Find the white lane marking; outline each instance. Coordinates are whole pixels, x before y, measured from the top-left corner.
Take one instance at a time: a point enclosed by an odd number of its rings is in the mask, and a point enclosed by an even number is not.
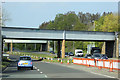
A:
[[[103,76],[111,78],[116,78],[111,76],[110,76],[97,73],[93,72],[89,72],[91,73]]]
[[[100,74],[100,73],[90,72],[91,73],[103,76],[111,78],[116,78],[111,76]],[[71,67],[72,68],[74,66],[68,66],[66,67]]]
[[[49,62],[44,62],[47,63],[51,63]]]
[[[45,78],[47,78],[47,75],[45,75]]]
[[[97,73],[93,72],[89,72],[91,73],[103,76],[111,78],[116,78],[111,76],[110,76]],[[75,68],[72,66],[60,65],[63,66],[70,67],[71,68]]]
[[[34,68],[37,69],[37,67]]]
[[[42,74],[44,72],[39,72]]]
[[[40,71],[38,68],[37,71]]]

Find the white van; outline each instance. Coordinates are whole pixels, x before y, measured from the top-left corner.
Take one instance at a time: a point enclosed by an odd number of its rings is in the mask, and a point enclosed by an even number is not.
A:
[[[78,57],[83,57],[83,51],[80,49],[76,49],[75,52],[75,56]]]

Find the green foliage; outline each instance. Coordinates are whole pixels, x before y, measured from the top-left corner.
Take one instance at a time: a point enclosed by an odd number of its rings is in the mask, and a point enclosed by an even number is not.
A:
[[[28,51],[36,51],[40,51],[41,45],[42,44],[36,44],[36,50],[35,49],[35,44],[28,44],[30,43],[26,44],[26,50],[25,48],[25,44],[23,43],[18,43],[20,44],[16,43],[14,44],[13,45],[15,49],[16,49]]]
[[[43,27],[43,23],[40,28],[41,29],[51,29],[64,30],[82,30],[87,31],[88,30],[88,26],[82,23],[81,22],[77,15],[76,16],[75,12],[69,12],[65,14],[57,14],[54,21],[50,21],[48,25],[45,25],[45,27]]]
[[[93,14],[89,13],[85,13],[79,12],[77,16],[77,14],[74,13],[76,12],[71,11],[70,12],[63,14],[57,14],[54,20],[52,21],[42,23],[39,27],[41,29],[48,29],[63,30],[72,30],[87,31],[94,31],[94,29],[93,25],[95,24],[95,31],[104,31],[111,32],[120,31],[120,27],[118,23],[118,17],[117,15],[110,12],[106,13],[105,11],[102,15],[101,17],[99,13]],[[74,52],[75,49],[81,49],[86,52],[87,48],[86,50],[88,44],[90,44],[90,42],[74,41],[74,44],[73,41],[66,41],[66,52]],[[34,46],[33,44],[29,44],[27,47],[27,50],[34,50]],[[98,47],[102,48],[103,42],[95,42],[96,47]],[[18,46],[19,45],[15,45],[17,46],[21,49],[23,49],[24,45],[25,44],[21,44]],[[50,46],[53,47],[54,47],[54,42],[50,42]],[[57,42],[56,41],[56,51],[58,47]],[[37,48],[38,51],[40,48],[40,44]]]
[[[111,13],[112,14],[105,15],[107,16],[102,16],[99,20],[95,22],[95,25],[96,29],[95,27],[96,31],[102,31],[113,32],[118,31],[118,16]]]

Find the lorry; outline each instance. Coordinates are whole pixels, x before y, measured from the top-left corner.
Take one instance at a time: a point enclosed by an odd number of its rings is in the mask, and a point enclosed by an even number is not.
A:
[[[83,57],[83,50],[79,49],[76,49],[75,52],[75,56],[78,57]]]
[[[91,55],[95,54],[96,53],[102,54],[101,53],[101,49],[98,47],[91,47]]]

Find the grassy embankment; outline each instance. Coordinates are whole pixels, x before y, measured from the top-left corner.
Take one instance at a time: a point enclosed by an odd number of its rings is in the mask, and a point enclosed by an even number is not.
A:
[[[35,59],[39,60],[41,58],[39,57],[47,58],[42,61],[51,62],[58,62],[56,63],[61,62],[61,57],[59,61],[58,60],[58,59],[55,55],[51,54],[39,54],[28,52],[12,52],[11,54],[15,55],[24,56],[29,56],[33,59]],[[62,63],[67,63],[68,59],[70,59],[69,62],[71,63],[72,62],[71,58],[69,57],[64,58],[62,61],[64,62]],[[53,60],[50,59],[53,58]],[[49,57],[49,61],[48,59]]]
[[[8,59],[5,57],[2,58],[2,64],[1,62],[2,68],[2,69],[6,68],[10,63]],[[1,66],[0,65],[0,67],[1,67]]]

